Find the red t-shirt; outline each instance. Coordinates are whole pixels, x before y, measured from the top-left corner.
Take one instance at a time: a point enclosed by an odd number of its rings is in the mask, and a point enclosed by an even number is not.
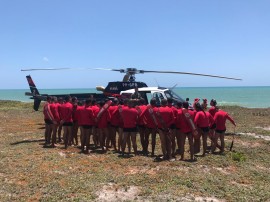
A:
[[[53,116],[56,121],[60,121],[60,118],[58,110],[58,104],[56,103],[51,103],[50,108]]]
[[[137,124],[138,118],[138,113],[137,109],[128,107],[124,107],[122,111],[122,115],[123,119],[124,128],[135,128]]]
[[[195,116],[194,122],[195,124],[196,125],[201,128],[209,127],[209,119],[206,113],[207,112],[199,111],[198,111]]]
[[[54,119],[53,114],[52,116],[51,108],[50,110],[51,104],[49,103],[47,101],[43,107],[44,121],[45,119],[53,121]]]
[[[167,106],[163,107],[162,105],[161,107],[159,107],[156,113],[157,115],[156,115],[158,123],[158,128],[164,128],[164,126],[162,122],[164,122],[165,126],[165,127],[169,128],[173,123],[175,123],[174,115],[172,109]],[[160,115],[158,115],[159,112]]]
[[[225,130],[226,128],[226,122],[227,118],[234,126],[235,124],[235,123],[233,119],[228,115],[228,113],[222,110],[218,110],[218,113],[217,111],[214,117],[214,121],[216,124],[216,130]]]
[[[111,125],[115,126],[119,126],[120,118],[120,116],[118,112],[118,106],[110,106],[108,110],[110,114],[111,118],[110,121]]]
[[[209,122],[209,127],[211,127],[214,123],[214,119],[212,115],[208,112],[205,112],[208,118]]]
[[[137,107],[137,109],[139,116],[138,121],[138,125],[142,126],[146,124],[145,123],[143,117],[140,115],[143,114],[146,109],[147,111],[147,106],[145,105],[141,105]]]
[[[78,117],[79,115],[77,111],[78,105],[76,104],[75,106],[73,103],[73,107],[72,118],[74,122],[77,121],[78,121]]]
[[[177,117],[178,111],[179,110],[175,107],[171,105],[168,105],[168,107],[172,109],[174,117],[175,122]]]
[[[217,110],[215,106],[212,106],[208,111],[214,118],[216,111],[217,113]]]
[[[82,124],[82,118],[81,113],[84,108],[86,107],[84,106],[80,106],[78,105],[76,110],[77,116],[78,120],[77,118],[78,122],[78,125],[81,126]]]
[[[179,109],[178,112],[176,120],[176,127],[180,129],[180,132],[185,133],[192,132],[192,130],[186,119],[182,109]],[[190,110],[188,110],[189,115],[190,114]]]
[[[57,103],[58,111],[60,119],[61,121],[63,116],[62,117],[62,112],[61,109],[62,111],[61,105],[62,107],[63,103]]]
[[[142,118],[145,126],[148,128],[156,128],[158,123],[157,121],[156,112],[158,108],[156,107],[154,107],[150,105],[148,106],[146,106],[146,110],[142,112],[142,115],[141,113],[140,118]],[[153,111],[151,115],[150,110],[154,110]],[[155,119],[157,123],[155,123],[154,119]]]
[[[86,106],[79,108],[78,106],[77,110],[80,114],[80,119],[79,117],[80,122],[79,125],[88,125],[93,126],[94,124],[94,116],[92,108],[90,106]]]
[[[109,121],[110,123],[110,115],[108,111],[109,110],[105,110],[100,117],[97,122],[97,127],[100,128],[107,128],[108,126]]]
[[[72,105],[70,102],[69,102],[62,104],[60,107],[61,111],[60,109],[61,113],[61,119],[65,121],[63,122],[73,122],[72,117],[73,106]]]

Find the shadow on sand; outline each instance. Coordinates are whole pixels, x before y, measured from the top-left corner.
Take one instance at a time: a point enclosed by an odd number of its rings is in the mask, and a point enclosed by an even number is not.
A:
[[[44,142],[44,139],[36,139],[32,140],[25,140],[12,143],[9,144],[11,145],[15,145],[27,143],[40,142]]]

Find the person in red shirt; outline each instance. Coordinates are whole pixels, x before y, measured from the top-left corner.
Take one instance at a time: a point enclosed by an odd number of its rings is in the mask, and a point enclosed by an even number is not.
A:
[[[55,122],[53,125],[52,141],[52,147],[55,147],[56,141],[57,130],[60,122],[60,118],[59,114],[58,109],[57,97],[52,97],[52,101],[50,106],[52,114],[54,118]]]
[[[118,152],[121,152],[122,150],[122,144],[124,136],[123,135],[124,122],[123,121],[122,112],[124,108],[128,108],[128,101],[130,100],[126,99],[121,100],[123,99],[121,99],[119,103],[117,112],[116,113],[118,114],[119,118],[119,125],[118,142]],[[128,150],[130,154],[131,152],[131,143],[130,136],[127,140]]]
[[[158,108],[156,106],[156,99],[154,98],[153,97],[150,101],[150,105],[147,105],[146,110],[143,111],[140,115],[140,119],[143,119],[144,124],[146,128],[145,130],[144,149],[146,154],[148,154],[149,137],[151,133],[151,147],[152,145],[151,152],[151,156],[154,157],[156,142],[156,138],[158,122],[157,121],[156,115],[155,115]]]
[[[127,140],[131,137],[132,144],[135,156],[136,154],[137,156],[137,145],[136,140],[137,128],[138,116],[138,112],[135,108],[135,100],[129,100],[128,103],[128,107],[126,107],[122,108],[122,112],[121,113],[123,120],[123,132],[122,151],[122,156],[124,156]],[[130,150],[128,153],[129,156],[130,152]]]
[[[79,109],[78,110],[80,116],[79,120],[82,134],[81,135],[81,147],[82,153],[86,153],[87,154],[89,153],[90,135],[92,132],[92,128],[94,124],[94,116],[92,108],[90,107],[91,103],[91,100],[89,99],[88,98],[85,102],[85,106]]]
[[[99,144],[99,138],[98,133],[97,124],[96,122],[92,130],[94,144],[95,146],[95,148],[97,148]],[[92,98],[91,107],[93,111],[94,117],[97,117],[97,115],[100,109],[96,104],[96,100],[94,99],[93,100]]]
[[[51,103],[52,97],[50,96],[47,97],[47,102],[44,104],[43,109],[44,118],[45,124],[45,146],[46,146],[51,143],[51,137],[53,126],[53,124],[56,124],[56,120],[55,120],[51,111]]]
[[[211,107],[210,108],[208,111],[211,115],[213,117],[214,117],[216,112],[217,112],[217,103],[215,99],[211,99],[210,104]],[[209,134],[209,138],[212,140],[211,143],[211,148],[213,147],[213,143],[215,135],[215,130],[216,126],[215,122],[210,128]],[[222,147],[218,144],[216,144],[216,148],[217,146],[220,150],[221,148]]]
[[[195,111],[196,109],[195,110],[196,106],[195,108],[196,103],[199,103],[200,99],[199,98],[195,98],[193,103],[192,106]]]
[[[76,112],[78,126],[80,131],[80,146],[79,148],[81,149],[83,137],[82,138],[83,133],[82,135],[83,132],[82,130],[83,120],[81,114],[85,107],[85,101],[78,101]],[[90,105],[91,107],[91,102]],[[91,132],[90,135],[92,132],[91,130]]]
[[[217,106],[216,108],[217,103],[215,99],[211,99],[210,104],[211,107],[210,107],[208,111],[214,118],[216,111],[217,113]]]
[[[172,109],[167,106],[167,101],[166,99],[162,99],[161,102],[161,107],[159,107],[156,113],[156,115],[158,122],[158,130],[160,138],[161,143],[161,147],[163,155],[162,159],[165,160],[174,160],[172,157],[172,147],[170,126],[174,123],[175,123],[174,115]]]
[[[64,102],[62,97],[60,97],[59,96],[58,101],[56,104],[58,110],[59,116],[60,119],[58,128],[57,132],[58,136],[58,142],[61,142],[62,141],[61,137],[62,129],[62,124],[60,123],[61,119],[61,109],[60,107]]]
[[[204,111],[208,110],[207,109],[208,103],[206,98],[204,98],[202,104],[201,105]]]
[[[216,112],[214,117],[214,121],[216,125],[215,133],[216,131],[216,133],[214,137],[213,146],[211,150],[213,152],[215,151],[218,139],[220,138],[221,144],[220,154],[221,153],[225,152],[224,151],[225,144],[224,139],[224,137],[226,129],[226,120],[229,120],[236,128],[236,124],[232,118],[233,117],[230,117],[228,113],[222,110],[217,108],[217,112]]]
[[[174,117],[174,123],[170,126],[171,132],[172,149],[172,157],[176,158],[175,157],[176,153],[176,143],[175,139],[177,139],[178,149],[180,149],[180,138],[179,133],[177,133],[176,127],[175,123],[178,112],[177,108],[174,106],[173,105],[173,100],[172,98],[168,98],[167,100],[168,104],[168,107],[172,109]]]
[[[192,117],[192,116],[190,112],[192,111],[188,109],[189,107],[189,103],[187,102],[182,103],[178,103],[179,108],[176,120],[176,126],[180,132],[181,138],[180,154],[181,156],[180,160],[184,160],[184,149],[186,137],[188,137],[189,145],[190,157],[190,161],[194,161],[194,147],[193,138],[192,129],[189,123],[188,117]],[[187,112],[188,114],[188,115],[186,114]]]
[[[148,155],[148,150],[147,148],[148,146],[146,142],[147,142],[146,133],[146,129],[143,117],[141,115],[146,109],[147,111],[147,106],[145,104],[145,100],[142,98],[138,101],[139,105],[135,107],[137,108],[135,109],[137,109],[139,114],[138,125],[138,129],[140,136],[140,140],[142,147],[142,151],[143,155]]]
[[[200,137],[202,137],[203,141],[203,151],[202,156],[205,156],[207,148],[207,137],[209,133],[209,128],[213,123],[213,117],[208,113],[210,112],[205,112],[199,102],[195,104],[195,108],[197,112],[195,117],[194,122],[195,124],[198,128],[199,133],[197,137],[194,137],[194,151],[195,153],[199,153],[200,151],[200,146],[201,142]]]
[[[118,99],[116,98],[114,98],[112,102],[112,103],[108,109],[109,112],[111,117],[110,121],[109,130],[109,140],[110,140],[113,147],[115,151],[117,151],[116,142],[116,133],[118,130],[119,126],[119,122],[120,116],[119,118],[119,113],[117,113],[118,109]]]
[[[100,145],[102,149],[102,151],[107,151],[109,148],[109,140],[108,135],[109,137],[108,123],[110,122],[110,118],[111,118],[109,113],[108,110],[104,110],[102,114],[100,114],[98,113],[96,117],[95,118],[98,130],[99,138]],[[100,112],[102,108],[105,104],[105,102],[104,101],[100,101],[99,104],[99,113]]]
[[[64,135],[63,134],[64,138],[65,149],[67,149],[68,145],[70,145],[71,142],[72,128],[73,123],[72,116],[73,107],[71,103],[70,104],[71,98],[70,96],[66,96],[65,99],[65,103],[60,106],[61,115],[61,119],[60,124],[62,124],[63,125]]]
[[[72,131],[71,144],[78,145],[78,127],[79,129],[78,122],[78,113],[77,111],[78,101],[77,97],[72,97],[72,102],[73,110],[72,114],[73,124]]]

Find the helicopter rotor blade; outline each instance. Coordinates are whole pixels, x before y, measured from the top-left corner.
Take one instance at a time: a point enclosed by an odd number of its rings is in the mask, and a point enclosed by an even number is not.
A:
[[[125,73],[127,71],[124,69],[115,69],[101,68],[93,68],[96,70],[100,70],[113,71],[118,71],[122,73]]]
[[[21,71],[41,71],[39,70],[43,71],[44,69],[44,71],[49,70],[68,70],[73,68],[33,68],[31,69],[21,69]]]
[[[205,74],[195,73],[185,72],[169,71],[159,71],[143,70],[139,70],[140,72],[145,73],[163,73],[178,74],[184,74],[188,75],[203,76],[210,77],[221,78],[226,79],[237,80],[241,80],[243,79],[229,77],[214,75]]]
[[[164,71],[146,70],[138,70],[135,68],[118,69],[100,68],[32,68],[30,69],[21,69],[21,71],[37,71],[56,70],[86,70],[93,69],[98,70],[117,71],[121,73],[125,73],[131,75],[137,74],[142,73],[140,74],[147,73],[163,73],[178,74],[193,75],[197,76],[201,76],[210,77],[227,79],[236,80],[243,80],[239,78],[228,77],[216,75],[203,74],[199,73],[184,72],[172,71]]]

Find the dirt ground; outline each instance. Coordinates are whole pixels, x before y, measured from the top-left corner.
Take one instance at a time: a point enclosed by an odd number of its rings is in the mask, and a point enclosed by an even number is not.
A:
[[[129,158],[121,158],[113,150],[104,154],[98,150],[92,151],[89,155],[81,154],[77,147],[69,147],[66,151],[60,143],[56,148],[43,148],[44,138],[44,128],[42,112],[36,112],[32,110],[32,103],[26,103],[6,101],[0,101],[0,201],[270,201],[270,121],[270,109],[250,109],[238,107],[223,107],[235,120],[237,124],[233,152],[228,151],[234,132],[233,127],[227,122],[228,128],[226,136],[226,151],[224,155],[217,155],[209,154],[204,157],[198,157],[196,162],[180,161],[168,162],[170,161],[155,162],[153,157],[133,156]],[[155,154],[161,154],[159,140]]]

